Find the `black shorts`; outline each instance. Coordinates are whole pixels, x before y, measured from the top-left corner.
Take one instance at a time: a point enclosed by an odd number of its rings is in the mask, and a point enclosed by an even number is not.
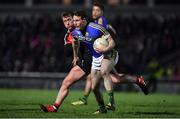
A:
[[[73,57],[73,51],[72,44],[67,44],[65,45],[64,46],[64,56],[67,57]]]
[[[86,74],[86,75],[90,74],[91,70],[92,60],[92,56],[87,48],[81,45],[79,52],[80,50],[80,62],[78,64],[81,68]]]
[[[65,72],[69,72],[73,66],[72,63],[73,58],[73,54],[72,45],[70,44],[66,44],[65,46],[64,44],[64,49],[63,62],[63,71]]]

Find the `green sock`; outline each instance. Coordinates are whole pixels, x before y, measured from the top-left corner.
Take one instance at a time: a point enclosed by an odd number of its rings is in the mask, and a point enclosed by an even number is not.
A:
[[[103,105],[99,105],[100,110],[101,109],[105,109],[105,106]]]
[[[104,110],[105,108],[104,102],[101,102],[101,104],[99,104],[99,109]]]
[[[82,99],[85,101],[87,101],[87,99],[89,95],[85,94],[84,95]]]
[[[113,105],[115,104],[113,91],[108,91],[109,101],[110,104]]]

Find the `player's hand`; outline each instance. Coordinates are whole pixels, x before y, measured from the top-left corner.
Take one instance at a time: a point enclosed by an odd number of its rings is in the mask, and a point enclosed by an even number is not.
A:
[[[79,61],[79,57],[74,57],[72,62],[73,66],[76,66]]]

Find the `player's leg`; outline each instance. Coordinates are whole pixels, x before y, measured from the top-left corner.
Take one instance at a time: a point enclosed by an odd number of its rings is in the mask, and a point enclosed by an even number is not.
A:
[[[78,65],[74,67],[73,67],[69,73],[65,78],[63,81],[63,82],[59,91],[55,102],[53,106],[45,106],[41,105],[41,108],[44,110],[42,111],[49,112],[56,112],[60,106],[63,102],[63,101],[66,97],[67,96],[69,91],[69,87],[77,81],[86,74],[85,73]]]
[[[117,84],[126,83],[134,83],[138,85],[146,96],[149,92],[148,89],[148,88],[146,84],[143,76],[136,76],[124,74],[119,74],[119,76],[118,76],[115,74],[111,74],[111,78],[113,83]]]
[[[124,74],[120,74],[116,75],[118,74],[113,74],[111,73],[110,75],[113,83],[117,84],[124,83],[136,83],[137,81],[137,77],[135,76]]]
[[[94,114],[105,113],[108,111],[105,109],[105,106],[102,94],[100,91],[100,85],[101,75],[100,71],[93,69],[91,71],[92,88],[92,90],[95,96],[97,102],[99,106],[99,109],[95,112],[94,113]]]
[[[69,90],[69,87],[83,76],[85,75],[85,73],[78,65],[72,68],[72,69],[68,75],[64,80],[61,87],[57,97],[55,103],[57,103],[61,104],[61,102],[63,99],[67,94]]]
[[[87,103],[87,99],[91,91],[91,86],[92,84],[90,75],[89,74],[86,80],[86,83],[85,88],[84,95],[82,99]]]
[[[87,73],[85,74],[89,74],[86,79],[86,84],[83,97],[81,98],[79,98],[79,100],[72,103],[70,104],[77,105],[82,105],[87,104],[87,100],[89,95],[91,91],[91,83],[92,85],[91,80],[90,73],[91,71],[92,57],[88,50],[89,49],[84,49],[85,52],[83,56],[84,57],[83,60],[84,58],[83,66],[81,68]]]
[[[78,99],[80,100],[70,103],[73,105],[86,105],[87,103],[87,99],[91,91],[91,83],[92,85],[90,74],[86,77],[86,83],[83,97],[81,98]]]
[[[111,75],[112,82],[116,84],[125,83],[134,83],[138,85],[141,89],[145,95],[147,95],[149,91],[148,92],[148,88],[144,80],[144,77],[142,76],[138,76],[140,77],[131,75],[123,74],[119,74],[115,68],[114,66],[112,72],[114,73],[112,74],[111,72],[110,76]],[[115,65],[116,65],[119,59],[119,56],[117,50],[116,53],[114,52],[115,53],[111,52],[116,55],[110,55],[109,58],[110,56],[113,60]]]
[[[113,87],[112,80],[110,75],[110,71],[112,71],[114,65],[111,59],[103,59],[101,65],[101,74],[104,80],[104,85],[108,94],[109,98],[109,102],[108,107],[107,109],[111,110],[115,110],[115,104],[113,91]]]

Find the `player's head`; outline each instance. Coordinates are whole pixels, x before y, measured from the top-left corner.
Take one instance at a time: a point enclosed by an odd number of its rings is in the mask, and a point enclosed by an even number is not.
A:
[[[66,10],[66,12],[62,12],[61,14],[61,18],[63,22],[65,27],[68,29],[72,29],[73,25],[73,17],[72,19],[73,14],[71,12],[67,12]]]
[[[73,15],[74,26],[78,29],[83,29],[87,23],[86,19],[86,15],[84,11],[80,10],[76,11],[75,11]]]
[[[97,2],[95,2],[94,4],[93,2],[92,11],[92,17],[94,20],[99,18],[99,17],[103,15],[104,10],[104,6],[101,4]]]

